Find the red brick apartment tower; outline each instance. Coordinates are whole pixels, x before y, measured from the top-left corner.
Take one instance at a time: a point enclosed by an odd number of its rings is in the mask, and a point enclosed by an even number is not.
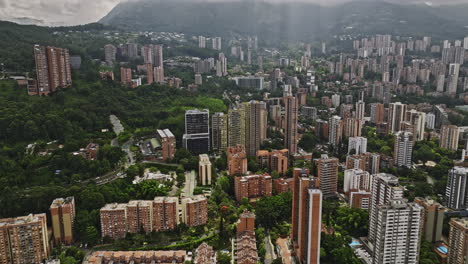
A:
[[[237,175],[245,175],[247,172],[247,157],[246,150],[244,145],[235,145],[237,146],[228,147],[227,152],[227,158],[229,174],[230,176]]]
[[[337,184],[338,178],[338,164],[339,160],[336,158],[330,158],[326,155],[322,155],[321,159],[317,159],[317,166],[318,170],[317,175],[320,180],[320,189],[322,193],[325,198],[330,197],[336,195],[338,183]]]
[[[286,113],[285,128],[285,138],[284,140],[285,146],[289,151],[289,153],[293,154],[297,153],[297,149],[298,135],[297,131],[298,125],[298,101],[296,97],[288,96],[283,98],[285,106]]]
[[[121,73],[121,83],[125,85],[130,85],[132,81],[132,70],[129,68],[121,67],[120,71]]]
[[[176,141],[175,137],[172,132],[168,129],[166,129],[162,130],[158,129],[157,134],[162,146],[162,159],[165,161],[169,160],[174,158],[176,149]]]
[[[150,233],[152,229],[153,219],[153,201],[143,201],[135,200],[129,202],[127,206],[127,232],[132,233],[139,233],[142,231],[146,233]]]
[[[51,220],[54,239],[55,244],[61,243],[65,245],[71,245],[73,242],[73,230],[75,215],[75,202],[74,197],[68,197],[64,199],[62,198],[55,199],[52,203],[50,207]]]
[[[202,195],[198,195],[188,198],[182,198],[183,214],[183,221],[186,225],[190,227],[203,225],[208,222],[208,216],[207,199]]]
[[[293,194],[293,206],[292,217],[293,221],[292,226],[292,237],[295,254],[301,263],[314,264],[319,263],[320,253],[321,218],[322,202],[322,192],[318,189],[319,185],[319,180],[315,178],[300,177],[297,173],[294,177]]]
[[[43,259],[49,258],[50,250],[48,236],[46,214],[29,215],[14,218],[0,219],[0,264],[42,263]]]
[[[234,181],[235,183],[235,194],[237,201],[241,201],[244,198],[253,198],[268,197],[272,195],[272,184],[273,184],[271,176],[267,174],[261,175],[252,175],[240,177],[236,177]]]
[[[108,204],[103,207],[100,211],[101,225],[101,233],[102,237],[109,237],[115,239],[125,238],[127,232],[126,215],[126,210],[127,204],[119,204],[115,203],[113,204]]]
[[[47,47],[36,45],[34,47],[34,54],[36,67],[37,83],[35,86],[31,86],[28,92],[31,95],[46,95],[54,91],[59,87],[65,87],[72,84],[70,61],[69,53],[68,49],[57,48],[48,46]]]
[[[175,229],[178,223],[178,208],[177,210],[178,202],[178,197],[155,197],[153,204],[153,231],[157,232],[171,230]]]

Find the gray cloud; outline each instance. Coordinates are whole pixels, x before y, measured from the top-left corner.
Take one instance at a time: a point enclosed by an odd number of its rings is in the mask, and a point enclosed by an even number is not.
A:
[[[0,20],[5,20],[18,21],[18,19],[25,18],[31,19],[31,21],[45,21],[45,24],[50,25],[74,25],[95,22],[110,11],[114,6],[118,4],[121,0],[0,0]]]
[[[4,0],[0,0],[0,20],[8,20],[16,22],[31,23],[40,23],[40,21],[47,25],[71,25],[84,24],[98,21],[102,17],[106,15],[112,8],[118,4],[121,0]],[[404,4],[422,2],[431,2],[435,4],[458,3],[468,3],[468,0],[372,0],[375,1],[385,1]],[[325,5],[330,5],[359,0],[263,0],[261,1],[286,2],[298,1],[303,2],[310,2]],[[187,1],[237,1],[235,0],[184,0]],[[139,1],[137,0],[122,0],[123,1]]]

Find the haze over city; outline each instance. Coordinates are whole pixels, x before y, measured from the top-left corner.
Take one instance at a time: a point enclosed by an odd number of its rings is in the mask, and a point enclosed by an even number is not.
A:
[[[394,264],[468,264],[468,1],[373,0],[0,0],[0,264]]]
[[[143,0],[62,0],[0,0],[0,19],[8,20],[28,24],[35,24],[55,26],[70,25],[77,25],[95,22],[99,20],[115,7],[119,2],[139,1]],[[468,3],[466,0],[434,0],[430,1],[414,0],[258,0],[262,2],[283,3],[300,2],[317,4],[327,6],[340,4],[348,2],[385,2],[401,4],[412,4],[419,3],[431,5],[462,3]],[[178,0],[176,1],[195,2],[230,2],[238,0]],[[149,0],[153,2],[158,2],[162,0]]]

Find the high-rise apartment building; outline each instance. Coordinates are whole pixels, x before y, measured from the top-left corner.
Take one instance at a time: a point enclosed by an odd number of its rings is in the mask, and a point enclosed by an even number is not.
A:
[[[34,49],[35,62],[37,79],[36,85],[27,91],[31,95],[45,95],[55,91],[59,87],[66,87],[72,85],[72,80],[70,62],[70,58],[68,49],[65,49],[47,46],[48,47],[36,45],[35,44]]]
[[[336,147],[340,145],[341,144],[342,136],[342,122],[341,117],[337,116],[334,116],[330,118],[329,123],[329,142],[332,146]]]
[[[219,77],[225,76],[228,74],[227,69],[227,59],[224,53],[220,53],[216,62],[216,75]]]
[[[108,204],[104,207],[100,209],[101,229],[101,233],[102,237],[109,237],[115,239],[124,238],[127,232],[127,227],[126,222],[127,218],[126,211],[126,204],[118,204]]]
[[[437,242],[442,240],[442,231],[444,218],[444,214],[447,210],[443,206],[432,199],[428,197],[426,198],[416,197],[414,202],[418,204],[424,208],[423,229],[423,238],[427,241],[433,243]]]
[[[244,198],[255,198],[268,197],[272,195],[272,179],[270,175],[266,174],[260,175],[252,175],[237,177],[236,176],[234,180],[235,188],[235,194],[236,200],[240,202]]]
[[[450,226],[449,241],[448,257],[447,264],[468,264],[468,218],[464,218],[452,218],[449,223]]]
[[[371,243],[375,243],[377,235],[377,226],[379,225],[378,218],[378,210],[379,206],[384,205],[388,203],[393,200],[401,199],[403,198],[404,188],[399,185],[397,177],[393,175],[384,173],[378,173],[380,174],[373,175],[373,179],[371,193],[371,202],[369,216],[370,214],[369,227],[369,234],[368,239]]]
[[[400,102],[395,102],[397,103],[390,103],[389,108],[388,116],[389,132],[394,134],[399,131],[401,130],[401,123],[405,121],[405,114],[407,110],[407,105]]]
[[[201,48],[206,48],[206,37],[204,36],[200,36],[202,35],[198,36],[198,47]]]
[[[320,183],[320,189],[322,193],[324,198],[327,198],[336,195],[338,184],[338,170],[339,160],[336,158],[329,158],[328,155],[322,155],[321,158],[316,160],[317,168],[317,175],[319,179]]]
[[[406,116],[405,120],[412,126],[412,130],[408,132],[412,132],[414,137],[413,140],[415,141],[419,141],[424,140],[426,121],[426,115],[424,112],[420,112],[413,109],[406,112]]]
[[[362,169],[348,169],[344,171],[344,187],[343,191],[347,194],[352,191],[355,190],[361,190],[370,191],[372,188],[372,182],[373,176],[369,172],[361,170]]]
[[[421,239],[422,222],[423,214],[423,208],[417,204],[411,203],[407,203],[407,199],[395,199],[376,208],[376,215],[375,238],[373,242],[372,255],[372,264],[391,263],[396,263],[415,264],[419,263],[419,255]]]
[[[341,102],[341,98],[339,94],[334,94],[333,96],[332,94],[331,100],[333,107],[337,108],[339,107]]]
[[[73,231],[75,215],[75,202],[74,197],[68,197],[64,199],[62,198],[55,199],[52,203],[50,207],[50,211],[52,226],[53,235],[55,244],[59,244],[70,245],[73,243]]]
[[[317,119],[317,108],[313,107],[306,106],[302,106],[301,109],[301,116],[306,119],[314,121]]]
[[[183,198],[181,199],[182,205],[182,220],[187,226],[192,227],[196,226],[205,225],[208,221],[208,203],[206,198],[202,195],[195,195],[195,196]]]
[[[153,81],[159,84],[164,83],[165,81],[164,70],[162,66],[156,66],[158,67],[154,67],[153,72],[154,76]]]
[[[348,143],[348,154],[354,151],[354,154],[358,155],[362,153],[366,153],[367,151],[367,138],[363,137],[350,137]]]
[[[113,65],[116,60],[117,49],[114,45],[110,44],[108,44],[104,46],[105,63],[108,65],[106,66],[113,66]]]
[[[197,73],[196,73],[194,77],[194,81],[195,85],[202,85],[203,83],[203,78],[201,74]]]
[[[347,118],[343,120],[342,127],[342,135],[346,137],[360,137],[362,134],[362,129],[364,124],[364,120],[355,118]]]
[[[125,237],[127,233],[138,233],[142,230],[147,233],[153,231],[157,232],[161,231],[174,230],[178,222],[178,197],[155,197],[154,201],[148,201],[144,200],[138,201],[131,201],[126,204],[107,204],[100,210],[101,224],[101,231],[102,237],[109,237],[115,239],[120,239]]]
[[[297,131],[298,127],[298,101],[296,97],[291,96],[283,97],[283,101],[285,106],[285,136],[284,140],[285,146],[289,151],[289,153],[294,154],[297,152],[298,135]]]
[[[395,165],[401,167],[401,166],[410,167],[412,164],[413,139],[413,133],[401,131],[400,131],[395,134],[394,139],[394,155]]]
[[[225,114],[221,112],[213,114],[212,119],[212,147],[213,151],[215,151],[220,152],[225,151],[228,146],[228,115]]]
[[[161,45],[154,45],[153,48],[153,63],[155,67],[160,67],[164,68],[164,63],[163,65],[164,60],[163,55],[163,46]]]
[[[245,148],[245,146],[241,145],[235,145],[237,146],[232,146],[227,148],[227,161],[228,171],[230,176],[239,175],[245,175],[247,172],[248,167],[247,166],[247,156]]]
[[[445,201],[447,207],[456,210],[460,209],[464,210],[464,209],[468,208],[468,168],[455,166],[457,167],[452,168],[448,173],[448,179],[446,188]]]
[[[190,227],[206,224],[208,219],[207,200],[202,194],[187,198],[182,198],[180,206],[178,197],[155,197],[154,200],[145,200],[131,201],[125,204],[106,204],[100,211],[102,237],[109,237],[115,239],[120,239],[125,237],[127,233],[137,233],[144,231],[144,233],[166,231],[175,229],[179,221],[179,207],[181,210],[181,218],[183,223]]]
[[[183,136],[183,147],[189,150],[194,154],[204,154],[209,152],[210,148],[210,129],[209,110],[207,109],[201,110],[195,109],[193,110],[187,110],[185,116],[185,133]]]
[[[460,68],[460,64],[458,63],[451,63],[449,66],[448,78],[447,89],[447,94],[451,96],[455,96],[457,92],[459,77]],[[462,49],[459,46],[460,50]]]
[[[153,201],[153,214],[152,219],[153,221],[152,226],[152,230],[156,232],[163,231],[174,230],[179,222],[178,211],[179,199],[176,197],[155,197]]]
[[[275,171],[279,173],[280,174],[284,174],[287,172],[289,163],[289,153],[288,149],[285,149],[281,150],[276,150],[272,151],[262,150],[257,151],[257,156],[256,154],[257,162],[261,168],[266,168],[270,170],[271,171]]]
[[[216,37],[212,38],[212,48],[215,50],[221,50],[222,48],[222,38],[220,37]]]
[[[428,113],[426,116],[426,128],[433,130],[435,127],[435,115],[432,113]]]
[[[0,264],[6,264],[40,263],[49,257],[50,251],[46,214],[29,214],[31,215],[12,218],[0,219]]]
[[[255,231],[255,218],[256,218],[254,213],[248,211],[244,211],[239,217],[239,219],[237,223],[237,227],[236,232],[237,234],[241,234],[245,232],[254,233]]]
[[[175,137],[172,132],[168,129],[158,129],[157,132],[157,137],[161,144],[161,156],[160,158],[164,161],[166,161],[174,159],[175,154],[176,150],[176,141]]]
[[[246,103],[243,103],[242,107],[244,108],[245,116],[245,123],[246,133],[245,131],[246,139],[246,145],[245,143],[247,154],[250,156],[255,156],[257,151],[260,149],[260,146],[266,138],[267,126],[267,110],[265,102],[255,101],[251,101]]]
[[[294,174],[293,193],[292,224],[292,238],[295,256],[296,256],[300,263],[315,264],[320,263],[320,246],[321,236],[322,214],[322,193],[318,188],[320,184],[317,178],[300,177],[302,176],[298,174]]]
[[[357,102],[356,103],[356,118],[360,120],[364,120],[365,114],[365,105],[364,101],[360,100]]]
[[[152,64],[148,63],[143,66],[145,66],[145,70],[147,75],[147,84],[150,85],[154,82],[154,75],[153,68]]]
[[[239,216],[239,220],[237,224],[236,255],[236,259],[238,264],[253,264],[258,263],[259,259],[256,246],[255,227],[255,214],[249,211],[245,211]]]
[[[125,53],[125,55],[129,58],[134,58],[138,56],[138,44],[136,43],[128,43],[124,45]]]
[[[206,154],[200,154],[199,157],[199,171],[198,175],[199,179],[199,183],[204,186],[207,185],[211,185],[212,171],[212,165],[210,161],[209,156]]]
[[[365,210],[368,210],[370,206],[371,192],[364,190],[354,190],[349,192],[349,206],[352,208],[357,208]]]
[[[228,114],[228,145],[232,147],[238,145],[246,145],[246,116],[245,109],[241,107],[229,109]]]
[[[149,46],[143,46],[141,49],[141,55],[145,64],[152,64],[154,63],[153,58],[153,46],[151,45],[147,45]]]
[[[455,151],[458,149],[458,146],[460,131],[459,127],[454,125],[447,125],[442,127],[441,131],[440,142],[440,147],[443,148]]]
[[[346,168],[349,169],[360,169],[366,171],[367,171],[372,174],[376,174],[379,173],[380,169],[380,162],[381,158],[380,154],[376,153],[361,153],[363,154],[355,155],[348,155],[346,159]]]
[[[128,86],[129,85],[132,83],[132,70],[130,68],[122,67],[120,69],[121,79],[121,83]]]
[[[126,227],[127,233],[138,233],[142,231],[148,233],[152,231],[152,225],[153,221],[152,217],[153,209],[153,201],[134,200],[129,202],[126,206],[126,222],[127,226]]]

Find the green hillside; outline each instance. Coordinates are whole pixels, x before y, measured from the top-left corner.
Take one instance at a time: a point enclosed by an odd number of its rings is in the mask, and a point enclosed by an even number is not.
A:
[[[318,5],[306,3],[279,3],[275,4],[259,1],[208,2],[188,1],[143,0],[136,2],[124,2],[118,5],[99,22],[131,30],[172,31],[196,34],[205,34],[227,36],[234,34],[244,34],[257,35],[266,40],[312,40],[323,39],[337,34],[356,33],[374,34],[379,33],[390,33],[398,35],[430,35],[436,38],[458,37],[466,35],[468,31],[460,21],[449,16],[435,16],[434,11],[425,6],[417,5],[401,5],[382,2],[352,2],[333,7],[323,7]],[[455,5],[450,9],[456,9]]]

